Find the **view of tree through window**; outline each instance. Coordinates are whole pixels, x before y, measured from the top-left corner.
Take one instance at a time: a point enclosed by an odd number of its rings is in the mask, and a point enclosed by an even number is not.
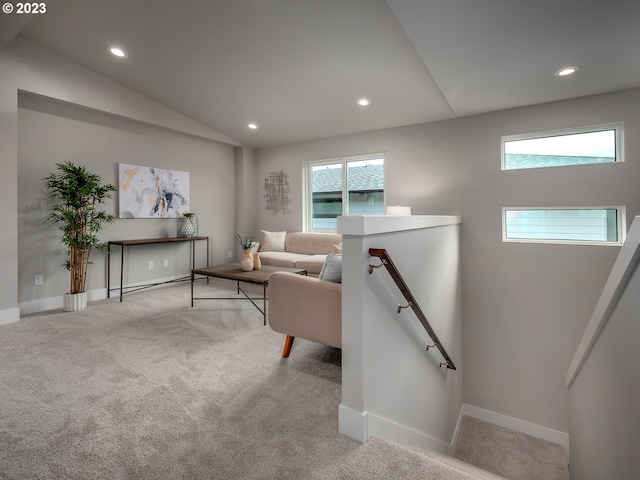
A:
[[[308,230],[312,231],[325,230],[334,232],[337,228],[337,217],[343,215],[379,215],[384,214],[384,158],[380,155],[367,158],[359,157],[352,157],[322,162],[308,163],[308,180],[310,195],[307,199],[308,223]]]

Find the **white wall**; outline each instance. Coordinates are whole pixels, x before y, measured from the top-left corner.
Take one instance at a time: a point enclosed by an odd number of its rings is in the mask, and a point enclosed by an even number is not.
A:
[[[118,162],[137,164],[190,172],[190,210],[198,214],[198,234],[210,236],[210,263],[223,263],[232,244],[229,233],[234,231],[234,211],[222,207],[233,192],[234,164],[232,147],[172,133],[120,119],[21,94],[19,101],[18,123],[19,299],[23,312],[31,310],[24,303],[61,296],[68,291],[69,272],[60,267],[66,259],[58,228],[46,221],[49,203],[42,189],[42,179],[55,170],[55,164],[69,161],[86,166],[91,171],[100,175],[104,182],[118,186]],[[124,284],[138,284],[160,279],[184,276],[190,272],[189,244],[179,244],[129,247],[126,251]],[[107,225],[98,236],[104,240],[176,236],[181,221],[174,219],[116,219],[115,224]],[[89,291],[105,288],[106,257],[93,251],[87,287]],[[121,249],[117,247],[112,250],[112,288],[118,285]],[[206,242],[198,242],[196,246],[196,266],[206,266]],[[106,211],[117,216],[117,193],[102,206]],[[34,286],[35,274],[44,274],[44,286]],[[154,261],[154,270],[147,269],[147,261]],[[168,259],[169,267],[163,267],[163,259]]]
[[[570,400],[571,478],[575,480],[595,480],[607,478],[640,478],[640,460],[638,453],[640,446],[640,413],[637,408],[640,403],[640,374],[638,370],[640,363],[640,350],[637,345],[640,334],[640,323],[637,318],[640,307],[640,273],[636,270],[612,316],[607,323],[570,390]]]
[[[636,187],[640,173],[640,137],[634,133],[640,130],[640,88],[627,91],[446,121],[371,132],[262,150],[258,150],[258,179],[264,178],[269,172],[282,169],[288,173],[291,184],[291,215],[273,216],[258,198],[258,229],[302,229],[302,169],[305,161],[380,151],[385,151],[385,184],[387,204],[412,205],[414,214],[455,214],[463,217],[461,233],[463,320],[465,365],[464,400],[467,404],[563,432],[569,431],[568,398],[564,376],[618,251],[618,247],[501,243],[501,207],[509,206],[626,205],[629,218],[640,212],[640,190]],[[500,167],[500,136],[611,122],[625,121],[626,137],[626,163],[501,172]]]
[[[460,236],[460,218],[421,216],[404,217],[378,216],[351,216],[338,218],[338,231],[343,235],[342,372],[342,401],[340,407],[340,432],[362,442],[374,435],[414,448],[451,453],[463,398],[463,366],[459,244]],[[384,248],[411,292],[413,297],[456,366],[456,371],[439,366],[445,359],[437,348],[425,349],[434,343],[411,308],[397,312],[397,307],[408,303],[385,267],[368,272],[368,264],[380,265],[381,259],[369,256],[369,248]]]
[[[260,232],[255,230],[257,209],[256,208],[257,187],[255,150],[251,149],[239,147],[235,149],[235,160],[236,192],[235,203],[237,215],[235,227],[232,231],[242,236],[252,236],[258,240]],[[236,241],[234,252],[234,258],[238,261],[242,251],[240,246]]]
[[[213,236],[212,253],[218,260],[234,247],[233,230],[236,210],[226,200],[235,198],[235,174],[233,168],[233,149],[241,145],[236,141],[61,57],[19,36],[0,52],[0,152],[2,156],[3,174],[0,178],[5,225],[0,234],[0,262],[3,274],[3,287],[0,291],[0,323],[18,320],[20,302],[59,293],[59,274],[48,262],[33,261],[28,267],[39,271],[21,271],[18,242],[31,242],[22,249],[22,258],[35,255],[43,246],[35,240],[51,226],[42,225],[43,231],[37,229],[38,204],[35,196],[38,180],[54,161],[87,159],[87,166],[95,168],[109,182],[116,183],[118,162],[170,167],[192,171],[192,210],[199,214],[200,233]],[[175,226],[151,221],[127,223],[123,220],[105,231],[105,239],[117,237],[122,238],[149,237],[168,231],[175,232]],[[29,107],[18,109],[19,91],[33,97],[43,97],[50,100]],[[104,288],[104,276],[104,264],[96,263],[89,288]],[[32,224],[21,227],[31,229],[18,236],[19,207]],[[39,292],[33,289],[33,276],[36,272],[45,274],[45,286]],[[19,140],[21,157],[26,161],[19,170]],[[25,193],[18,207],[19,190]],[[225,208],[217,207],[226,201]]]
[[[638,269],[640,253],[640,217],[636,217],[628,238],[612,270],[608,281],[567,376],[569,387],[570,409],[571,478],[575,480],[594,480],[606,478],[640,478],[640,460],[637,454],[640,444],[640,373],[637,368],[640,363],[640,350],[636,347],[640,334],[640,323],[637,316],[640,311],[640,273]]]

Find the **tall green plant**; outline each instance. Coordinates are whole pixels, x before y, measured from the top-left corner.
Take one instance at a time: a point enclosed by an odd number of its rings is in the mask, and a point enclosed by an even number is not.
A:
[[[107,247],[98,239],[97,234],[104,224],[113,222],[115,217],[97,208],[108,198],[111,199],[116,188],[110,184],[103,184],[99,175],[89,172],[86,168],[69,161],[56,165],[58,171],[48,175],[43,181],[49,196],[54,202],[47,220],[57,225],[62,232],[62,242],[67,248],[66,252],[67,260],[63,266],[70,271],[70,294],[85,292],[90,253],[93,248],[107,254]]]

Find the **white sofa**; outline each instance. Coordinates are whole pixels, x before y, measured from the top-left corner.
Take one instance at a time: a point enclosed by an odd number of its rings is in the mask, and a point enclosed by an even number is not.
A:
[[[279,266],[284,267],[306,269],[309,276],[317,277],[321,271],[328,254],[337,252],[341,247],[342,238],[340,234],[291,232],[271,232],[262,230],[259,253],[260,259],[263,265]]]

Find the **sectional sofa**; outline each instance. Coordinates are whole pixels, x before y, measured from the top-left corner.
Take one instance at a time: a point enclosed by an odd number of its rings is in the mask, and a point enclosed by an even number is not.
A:
[[[288,232],[272,232],[262,230],[259,251],[260,259],[262,264],[275,266],[306,269],[309,276],[317,277],[320,273],[325,262],[327,255],[331,253],[338,253],[341,248],[341,234],[320,233]]]

